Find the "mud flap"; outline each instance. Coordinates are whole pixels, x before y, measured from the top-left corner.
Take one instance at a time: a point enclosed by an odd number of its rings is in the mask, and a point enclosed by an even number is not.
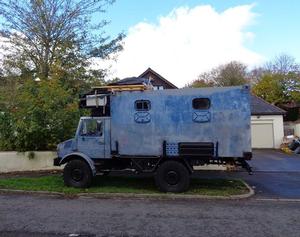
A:
[[[248,164],[244,158],[239,158],[238,161],[240,164],[242,168],[246,169],[246,171],[247,171],[249,175],[253,175],[252,167]]]

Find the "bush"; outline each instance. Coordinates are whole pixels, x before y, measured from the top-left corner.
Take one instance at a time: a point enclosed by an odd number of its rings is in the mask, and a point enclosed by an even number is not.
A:
[[[0,115],[0,150],[8,150],[15,149],[19,151],[38,150],[47,150],[55,149],[56,145],[60,142],[74,136],[80,114],[78,107],[77,99],[78,97],[63,87],[59,81],[53,79],[37,82],[30,80],[26,81],[18,90],[15,106],[8,111]]]
[[[14,125],[14,121],[10,113],[2,111],[1,113],[0,111],[0,150],[13,150],[15,149],[14,142],[16,138],[15,133]]]

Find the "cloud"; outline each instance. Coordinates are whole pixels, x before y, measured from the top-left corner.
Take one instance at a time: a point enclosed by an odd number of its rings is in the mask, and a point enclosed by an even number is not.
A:
[[[120,54],[117,61],[112,67],[112,71],[113,75],[121,78],[132,76],[137,76],[149,67],[150,67],[178,86],[183,86],[197,77],[200,73],[218,65],[233,60],[238,60],[245,63],[250,66],[256,65],[263,60],[262,56],[246,47],[246,43],[251,43],[255,37],[254,33],[246,30],[248,26],[254,23],[256,15],[253,11],[253,5],[245,5],[229,8],[222,12],[217,12],[211,5],[201,5],[193,8],[183,7],[175,9],[166,16],[163,16],[158,19],[158,23],[141,22],[130,28],[127,36],[124,41],[124,49]]]
[[[4,37],[0,36],[0,63],[1,63],[5,54],[5,50],[4,49],[6,45],[7,47],[7,44]]]
[[[1,36],[0,37],[0,68],[3,69],[3,60],[6,55],[8,55],[8,50],[9,52],[8,48],[12,46],[8,43],[7,44],[7,39]]]

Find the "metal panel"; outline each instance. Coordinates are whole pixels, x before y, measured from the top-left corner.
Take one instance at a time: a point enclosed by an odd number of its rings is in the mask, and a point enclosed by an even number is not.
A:
[[[129,155],[162,155],[163,151],[163,140],[168,143],[191,142],[212,142],[215,144],[219,140],[219,157],[242,157],[244,152],[251,151],[250,111],[249,94],[249,90],[241,86],[239,87],[211,88],[199,89],[188,89],[152,91],[120,92],[115,93],[111,98],[111,140],[112,146],[118,141],[120,154]],[[211,99],[211,105],[208,111],[210,116],[203,116],[210,122],[194,122],[192,118],[195,111],[192,107],[192,99],[201,97]],[[138,123],[133,119],[136,112],[134,108],[134,102],[137,100],[149,100],[152,108],[148,111],[151,115],[151,122],[145,123]]]
[[[179,155],[178,148],[178,144],[176,143],[167,143],[166,146],[166,155],[169,156],[177,156]]]
[[[150,113],[146,112],[138,112],[134,114],[134,119],[136,123],[149,123],[151,121],[151,117]]]
[[[105,121],[105,126],[104,133],[105,137],[104,158],[111,158],[111,122],[110,118],[107,118],[103,121]]]
[[[104,132],[105,124],[105,120],[99,119],[90,118],[88,119],[81,119],[81,122],[79,128],[77,139],[77,150],[82,153],[85,154],[91,158],[104,158],[105,142],[104,138],[105,139],[106,135]],[[95,121],[100,122],[102,125],[101,134],[99,133],[90,134],[88,133],[84,134],[80,134],[80,130],[83,129],[84,123],[91,121],[89,122]]]
[[[76,134],[76,143],[75,141],[73,142],[77,144],[77,151],[85,154],[91,158],[95,159],[96,158],[110,158],[111,156],[110,142],[111,136],[111,122],[109,117],[96,117],[92,118],[88,117],[82,117],[78,128]],[[88,134],[82,135],[80,134],[81,126],[82,128],[84,120],[92,120],[101,121],[102,123],[102,134]]]
[[[194,112],[193,115],[193,121],[195,122],[202,123],[206,122],[210,122],[210,117],[211,119],[210,112],[208,111],[205,111],[201,112]]]

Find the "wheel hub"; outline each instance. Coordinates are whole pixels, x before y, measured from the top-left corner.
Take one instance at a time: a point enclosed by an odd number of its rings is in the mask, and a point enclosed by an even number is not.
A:
[[[83,177],[83,173],[81,169],[73,169],[71,173],[71,176],[73,180],[77,181],[81,181]]]
[[[176,185],[179,181],[179,174],[176,172],[172,170],[170,171],[168,171],[166,175],[166,180],[168,184],[172,185]]]

